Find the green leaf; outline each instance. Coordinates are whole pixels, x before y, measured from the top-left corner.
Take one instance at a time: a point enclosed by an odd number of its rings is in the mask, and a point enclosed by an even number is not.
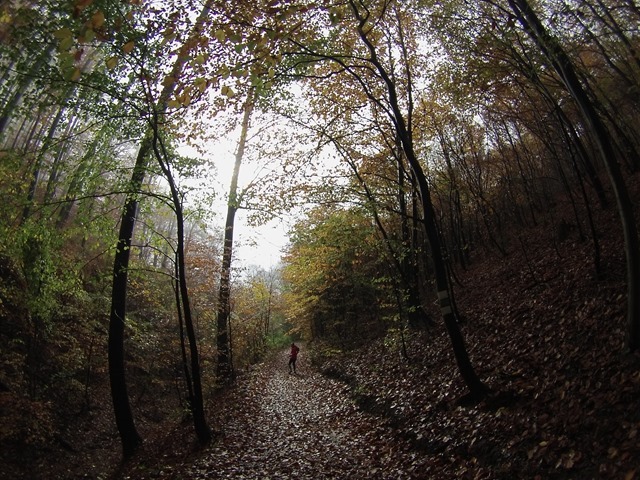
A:
[[[88,42],[86,43],[92,42],[95,38],[95,33],[93,29],[89,28],[84,32],[83,38],[84,42]]]
[[[63,40],[72,37],[73,35],[70,29],[66,27],[65,27],[58,30],[53,33],[54,37],[59,40]]]
[[[73,47],[74,43],[74,38],[72,37],[68,37],[61,39],[61,40],[59,44],[59,50],[64,52],[68,51]]]

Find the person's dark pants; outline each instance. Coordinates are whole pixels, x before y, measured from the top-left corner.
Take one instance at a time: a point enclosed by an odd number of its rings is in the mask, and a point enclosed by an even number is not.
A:
[[[296,371],[296,360],[298,360],[294,357],[291,357],[289,361],[289,371],[295,373]]]

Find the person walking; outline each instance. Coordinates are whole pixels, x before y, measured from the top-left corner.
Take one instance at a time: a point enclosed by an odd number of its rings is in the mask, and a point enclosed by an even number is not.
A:
[[[297,356],[300,350],[298,346],[294,343],[292,343],[290,352],[289,357],[289,364],[288,362],[289,370],[290,375],[291,373],[295,374],[296,372],[296,366]]]

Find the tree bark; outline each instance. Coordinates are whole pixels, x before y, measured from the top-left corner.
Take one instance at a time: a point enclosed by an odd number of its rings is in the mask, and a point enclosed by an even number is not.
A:
[[[129,458],[143,441],[136,429],[129,401],[125,378],[124,345],[124,331],[126,311],[127,281],[131,243],[138,207],[138,192],[144,180],[150,148],[150,138],[146,137],[143,141],[138,153],[130,184],[130,192],[124,205],[114,263],[108,346],[109,373],[112,399],[116,423],[121,439],[124,457]]]

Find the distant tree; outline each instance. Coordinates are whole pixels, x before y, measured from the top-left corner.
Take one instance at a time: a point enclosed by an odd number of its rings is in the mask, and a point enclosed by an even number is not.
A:
[[[295,225],[290,245],[285,256],[285,267],[283,273],[288,299],[289,311],[288,315],[299,331],[312,339],[321,339],[343,347],[352,347],[385,330],[385,305],[394,304],[386,289],[385,262],[379,258],[378,251],[381,246],[376,236],[376,230],[362,209],[335,206],[331,208],[318,207],[309,212],[306,217]]]

